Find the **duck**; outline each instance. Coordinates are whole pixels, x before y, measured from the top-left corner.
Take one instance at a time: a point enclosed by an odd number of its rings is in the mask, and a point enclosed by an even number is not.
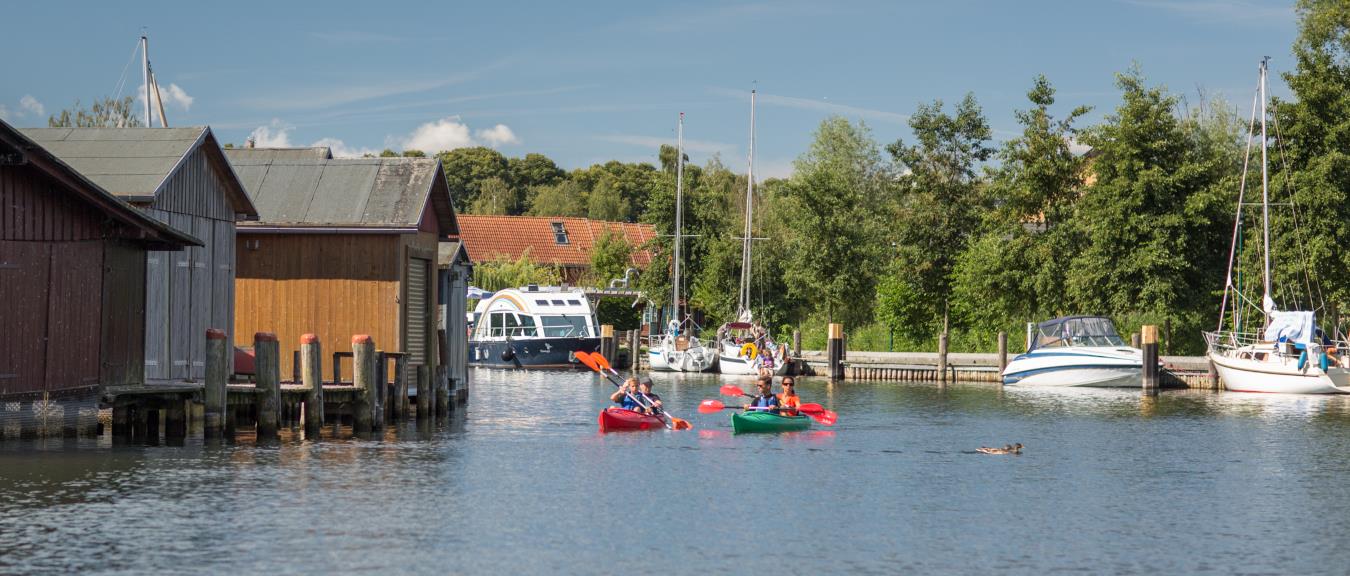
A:
[[[987,454],[1009,454],[1020,455],[1023,447],[1021,443],[1017,443],[1012,445],[1006,445],[1002,448],[985,447],[981,447],[976,450],[977,452]]]

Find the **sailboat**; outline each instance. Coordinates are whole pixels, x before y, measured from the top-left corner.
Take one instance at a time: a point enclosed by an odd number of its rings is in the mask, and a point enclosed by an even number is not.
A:
[[[755,182],[753,173],[755,145],[755,91],[751,91],[750,138],[747,187],[745,203],[745,219],[739,299],[736,321],[723,324],[718,331],[718,366],[721,374],[738,375],[758,375],[761,369],[769,369],[776,375],[786,374],[786,347],[777,345],[772,339],[767,328],[756,323],[750,306],[752,249],[753,195]]]
[[[717,360],[716,350],[699,339],[693,332],[693,322],[687,315],[681,316],[680,279],[682,232],[682,190],[684,157],[682,139],[684,114],[680,113],[677,134],[676,207],[674,233],[671,313],[671,320],[660,340],[649,347],[648,357],[651,368],[658,371],[701,372],[713,368]]]
[[[1241,249],[1243,202],[1246,190],[1248,163],[1245,159],[1218,329],[1204,334],[1208,349],[1207,356],[1214,363],[1226,389],[1234,391],[1306,394],[1350,393],[1350,356],[1346,342],[1329,340],[1318,327],[1316,321],[1317,306],[1312,310],[1280,310],[1272,292],[1269,182],[1267,166],[1266,97],[1267,60],[1263,59],[1260,68],[1260,82],[1253,106],[1246,155],[1250,159],[1258,106],[1260,110],[1260,121],[1262,200],[1263,290],[1259,305],[1243,295],[1240,275],[1234,283],[1234,267]],[[1247,319],[1248,308],[1258,308],[1263,322],[1259,333],[1243,332],[1252,320]]]

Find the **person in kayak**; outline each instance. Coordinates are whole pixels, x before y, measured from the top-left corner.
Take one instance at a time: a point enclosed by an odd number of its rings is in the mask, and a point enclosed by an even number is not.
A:
[[[648,406],[637,409],[637,411],[652,415],[660,415],[663,411],[660,396],[652,392],[653,381],[649,378],[643,378],[638,385],[638,396]]]
[[[634,411],[642,411],[643,407],[636,398],[639,387],[638,379],[634,377],[630,377],[624,382],[616,392],[612,394],[610,398],[612,402],[619,404],[621,408]]]
[[[750,410],[768,412],[776,414],[780,411],[780,405],[778,397],[772,393],[772,376],[761,376],[757,381],[757,386],[759,394],[753,398],[749,404],[744,405],[744,410]]]
[[[791,376],[784,376],[781,381],[781,387],[782,391],[778,396],[778,400],[781,407],[780,414],[791,416],[797,416],[801,404],[800,399],[795,391],[795,379]]]

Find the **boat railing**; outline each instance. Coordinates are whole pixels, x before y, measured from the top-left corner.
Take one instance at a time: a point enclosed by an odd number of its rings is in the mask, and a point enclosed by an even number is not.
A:
[[[1239,350],[1254,352],[1268,352],[1283,353],[1287,355],[1294,355],[1298,354],[1289,343],[1285,343],[1290,347],[1282,350],[1279,343],[1264,339],[1262,335],[1258,333],[1225,331],[1203,332],[1208,349],[1212,352],[1223,354]],[[1350,343],[1344,340],[1331,340],[1315,346],[1333,353],[1345,354],[1350,348]]]

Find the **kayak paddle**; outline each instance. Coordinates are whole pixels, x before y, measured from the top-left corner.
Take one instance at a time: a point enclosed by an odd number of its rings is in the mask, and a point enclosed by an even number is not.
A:
[[[797,408],[797,411],[808,416],[820,423],[829,426],[834,425],[837,421],[837,414],[832,411],[824,409],[820,404],[809,403],[803,404]],[[700,413],[710,413],[729,408],[740,409],[740,406],[728,406],[718,400],[709,399],[701,402],[698,409]],[[751,410],[765,410],[769,408],[762,408],[752,407]]]
[[[724,385],[719,388],[719,393],[726,396],[740,396],[753,397],[753,395],[748,394],[736,385]]]
[[[622,384],[605,372],[606,369],[617,374],[600,353],[591,353],[579,351],[573,354],[581,362],[606,378],[609,382],[622,389]],[[668,419],[668,428],[676,430],[684,430],[691,429],[693,425],[686,421],[675,417],[662,410],[661,415]],[[645,404],[631,394],[624,392],[627,396],[640,406],[651,408],[651,399],[638,393],[649,402]]]
[[[820,404],[808,403],[800,406],[797,410],[811,416],[819,422],[828,425],[833,425],[837,419],[837,414],[832,411],[826,410]],[[740,387],[733,385],[724,385],[719,388],[720,393],[727,396],[743,396],[752,398],[755,396],[745,393]],[[714,400],[713,402],[721,403]]]
[[[692,428],[692,424],[684,420],[677,418],[670,414],[663,408],[661,412],[664,416],[670,420],[673,429],[678,430],[686,430]],[[597,352],[589,354],[591,360],[601,367],[619,377],[619,373],[613,369],[608,360],[602,355]],[[653,401],[648,397],[639,391],[639,395],[643,397],[650,405]]]

